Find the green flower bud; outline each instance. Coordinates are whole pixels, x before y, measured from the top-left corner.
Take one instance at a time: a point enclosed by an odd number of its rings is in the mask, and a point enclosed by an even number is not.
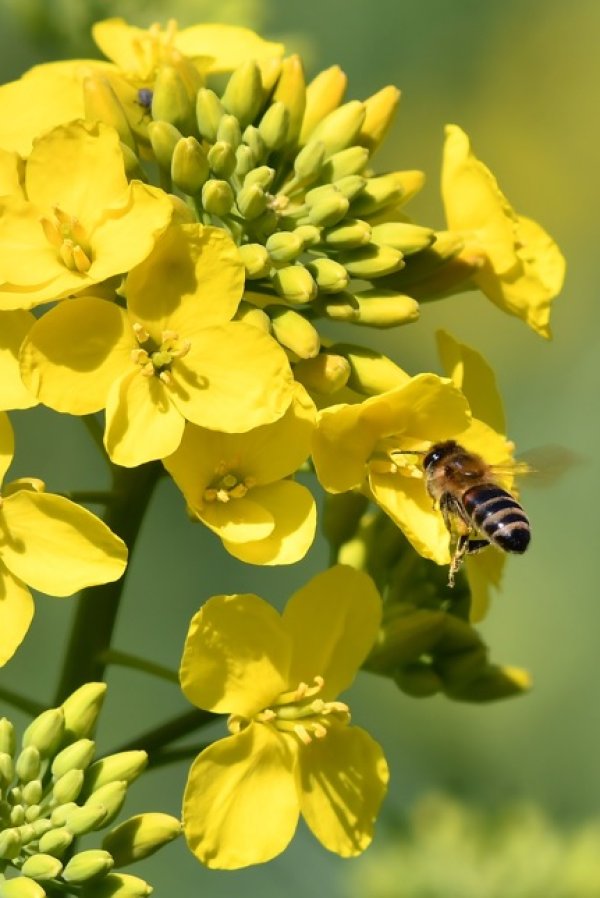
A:
[[[54,826],[63,826],[66,820],[73,814],[80,810],[79,806],[74,802],[69,802],[53,809],[50,820]]]
[[[36,838],[36,833],[35,829],[32,824],[24,823],[19,826],[19,834],[21,841],[23,845],[27,845],[31,842]]]
[[[271,324],[268,315],[261,309],[248,302],[242,301],[238,307],[234,319],[250,325],[256,327],[266,333],[271,333]]]
[[[395,673],[393,679],[402,691],[411,696],[417,698],[425,698],[435,695],[443,689],[443,684],[441,679],[428,663],[422,662],[415,662],[414,664],[406,666]]]
[[[204,185],[202,189],[201,199],[203,208],[210,214],[222,217],[228,214],[232,207],[234,202],[234,197],[233,192],[230,186],[227,182],[222,180],[210,179]]]
[[[0,789],[5,788],[10,783],[11,783],[14,777],[14,762],[11,754],[4,752],[0,754]]]
[[[15,736],[14,727],[10,720],[4,717],[0,719],[0,754],[7,754],[13,756],[15,749]]]
[[[66,882],[75,883],[83,883],[107,873],[114,865],[114,861],[108,851],[97,849],[92,849],[77,853],[66,865],[62,873],[62,877]]]
[[[290,118],[288,110],[282,102],[274,102],[267,110],[263,116],[258,127],[261,136],[265,144],[269,151],[277,150],[283,146],[286,141]]]
[[[367,183],[367,179],[359,175],[348,175],[337,180],[333,186],[344,196],[350,201],[362,191]]]
[[[323,231],[321,240],[329,246],[336,249],[346,249],[357,248],[369,244],[371,237],[371,226],[366,222],[362,220],[345,218],[341,224]]]
[[[302,241],[294,232],[276,232],[267,239],[265,246],[270,258],[274,261],[279,262],[294,261],[302,252],[304,248]]]
[[[361,146],[352,146],[333,154],[325,163],[322,170],[321,175],[323,179],[330,182],[334,182],[345,177],[358,174],[362,172],[366,166],[369,160],[369,153],[367,149]]]
[[[247,230],[253,240],[264,242],[273,233],[277,230],[279,220],[277,214],[271,209],[267,209],[262,214],[252,221],[248,223]]]
[[[236,151],[236,173],[241,177],[245,177],[248,173],[254,169],[257,159],[251,148],[244,144],[241,144]]]
[[[349,344],[340,343],[330,346],[328,351],[344,356],[349,362],[352,371],[347,386],[363,395],[375,395],[406,384],[407,376],[405,372],[389,358],[374,350]]]
[[[81,893],[82,898],[144,898],[152,893],[152,887],[142,879],[128,874],[120,874],[110,873],[98,882],[87,885]]]
[[[337,293],[346,289],[349,281],[349,277],[344,267],[336,261],[326,258],[320,258],[306,264],[306,268],[312,275],[315,280],[320,291],[327,293]]]
[[[88,767],[93,758],[95,751],[95,744],[92,740],[86,739],[80,739],[65,748],[55,756],[51,766],[51,771],[55,780],[59,779],[62,775],[73,769],[84,769]]]
[[[317,296],[318,288],[310,273],[301,265],[293,265],[275,271],[271,278],[273,285],[279,295],[293,305],[299,305],[310,302]]]
[[[319,73],[306,88],[306,107],[301,130],[300,143],[304,145],[317,125],[325,116],[338,107],[342,100],[347,84],[347,77],[340,67],[335,65]]]
[[[258,113],[263,101],[261,76],[258,66],[254,60],[246,60],[231,75],[222,97],[222,103],[226,110],[236,117],[243,128],[254,120]]]
[[[140,750],[132,750],[109,755],[96,761],[88,770],[85,776],[85,794],[89,796],[107,784],[117,781],[124,781],[127,785],[134,781],[143,771],[146,767],[148,762],[147,752]]]
[[[40,884],[29,878],[20,875],[20,877],[0,882],[0,898],[45,898],[46,893]]]
[[[388,328],[413,322],[419,318],[420,310],[419,304],[411,297],[390,291],[373,289],[354,295],[358,305],[355,322],[361,325],[382,328]]]
[[[323,296],[319,298],[318,305],[320,314],[335,321],[354,322],[357,320],[359,306],[355,296],[351,293],[346,291],[342,291],[333,296]]]
[[[172,158],[175,147],[179,141],[183,136],[179,130],[173,125],[164,121],[148,123],[148,134],[154,155],[159,166],[166,171],[170,171]]]
[[[236,162],[236,157],[235,152],[231,145],[224,141],[217,141],[210,149],[207,156],[210,169],[216,177],[226,179],[230,177],[235,170]]]
[[[14,828],[7,828],[0,832],[0,858],[11,859],[17,857],[21,850],[22,845],[18,830]]]
[[[255,165],[260,163],[267,154],[267,149],[263,139],[258,128],[250,124],[243,132],[243,141],[251,151],[254,162]]]
[[[56,828],[50,830],[41,836],[38,843],[40,851],[60,857],[72,843],[74,836],[67,828]]]
[[[240,213],[246,220],[252,220],[256,218],[264,212],[267,206],[268,198],[263,188],[256,184],[252,184],[242,188],[238,193],[236,199],[236,203]]]
[[[446,614],[441,611],[415,608],[414,606],[406,605],[384,624],[379,637],[366,662],[366,666],[369,670],[383,674],[389,674],[400,668],[418,661],[423,654],[429,653],[439,640],[446,624]]]
[[[317,226],[330,227],[341,221],[347,213],[349,206],[349,201],[341,194],[332,192],[331,195],[318,202],[310,208],[308,217],[309,223]]]
[[[22,797],[25,805],[30,806],[39,804],[42,797],[43,791],[42,782],[38,779],[32,779],[22,788]]]
[[[102,844],[112,857],[116,867],[126,866],[136,861],[146,858],[179,836],[181,832],[181,824],[179,820],[166,814],[158,813],[147,813],[133,817],[119,825],[105,837]]]
[[[433,244],[435,240],[435,233],[432,229],[420,226],[407,222],[386,222],[372,226],[372,242],[378,245],[386,245],[398,250],[405,256],[420,252]]]
[[[50,820],[45,817],[39,818],[34,821],[31,821],[32,827],[34,831],[34,836],[37,840],[47,832],[52,829],[52,824]]]
[[[69,808],[67,812],[56,815],[53,811],[52,818],[53,823],[59,826],[64,825],[73,836],[79,836],[92,831],[103,826],[109,815],[109,810],[107,806],[103,805],[87,805],[81,807],[76,806]],[[57,811],[63,811],[60,807]]]
[[[54,783],[52,791],[56,805],[63,805],[75,801],[78,797],[82,789],[84,781],[84,774],[83,770],[73,769],[65,773]]]
[[[152,116],[155,121],[165,121],[177,127],[185,137],[196,132],[196,115],[193,102],[185,84],[178,70],[173,66],[164,64],[159,68],[155,79],[152,102]]]
[[[264,277],[268,275],[271,267],[271,262],[269,254],[263,245],[256,243],[242,244],[238,249],[240,256],[245,267],[246,279],[250,280]]]
[[[197,225],[198,222],[195,214],[187,203],[180,197],[174,194],[170,193],[167,195],[173,207],[173,216],[171,220],[171,224],[192,224]]]
[[[23,807],[19,804],[15,804],[11,809],[9,817],[11,825],[21,827],[25,822],[25,811]],[[16,801],[17,799],[16,795],[13,795],[13,801]]]
[[[319,334],[311,323],[304,317],[292,309],[277,307],[269,307],[268,312],[271,319],[272,331],[279,343],[291,350],[301,359],[313,358],[318,355],[320,348],[320,341]]]
[[[459,690],[454,689],[446,691],[449,697],[463,701],[476,702],[488,702],[506,698],[521,694],[531,689],[531,679],[527,671],[519,668],[495,665],[488,665],[484,672],[478,677],[465,685]]]
[[[93,732],[97,719],[102,707],[107,687],[105,683],[87,683],[78,689],[62,703],[62,707],[65,717],[65,735],[70,742],[82,738],[87,737]]]
[[[209,176],[209,165],[206,154],[194,136],[182,138],[175,146],[171,162],[171,174],[173,182],[182,192],[188,195],[193,195],[199,192]]]
[[[462,236],[453,232],[446,231],[436,233],[433,245],[410,257],[404,270],[393,275],[393,286],[400,290],[413,292],[412,287],[419,286],[419,296],[428,296],[431,286],[434,292],[447,290],[469,279],[474,270],[462,259],[458,259],[456,266],[452,265],[464,246],[464,240]]]
[[[304,249],[318,244],[321,238],[321,229],[314,225],[310,225],[302,225],[295,228],[293,232],[301,241]]]
[[[226,112],[220,100],[212,90],[205,88],[200,88],[197,93],[196,102],[196,118],[199,132],[202,137],[211,142],[215,141],[219,124],[221,119]]]
[[[37,880],[45,880],[52,879],[60,875],[62,868],[62,863],[58,859],[46,854],[35,854],[26,859],[21,868],[23,874]]]
[[[327,158],[354,144],[359,133],[365,117],[364,105],[359,101],[350,101],[335,109],[326,116],[314,129],[311,136],[311,141],[321,141],[325,144]]]
[[[398,203],[404,197],[404,189],[397,173],[390,173],[380,176],[369,178],[361,193],[354,200],[352,204],[352,213],[360,217],[371,215],[387,206]]]
[[[225,114],[221,119],[217,131],[217,141],[229,144],[234,151],[240,146],[242,138],[241,135],[240,123],[236,117],[231,115]]]
[[[351,276],[368,280],[386,275],[401,269],[404,265],[401,253],[391,247],[370,245],[341,253],[339,259]]]
[[[84,808],[102,808],[107,812],[106,817],[103,818],[102,825],[106,825],[112,821],[119,812],[125,800],[128,782],[124,781],[112,781],[105,784],[95,790],[85,803]],[[69,819],[67,822],[68,827],[71,828]]]
[[[326,352],[321,352],[317,357],[300,360],[294,367],[294,373],[295,379],[304,385],[307,389],[327,396],[336,393],[345,386],[350,375],[350,365],[344,357]]]
[[[400,97],[400,91],[394,86],[390,85],[383,88],[363,102],[366,113],[365,120],[359,133],[357,142],[368,148],[371,154],[376,150],[384,138],[392,122]]]
[[[326,155],[326,145],[321,141],[315,141],[311,140],[298,154],[294,161],[294,170],[297,180],[301,183],[305,184],[313,182],[321,175]]]
[[[110,82],[101,75],[91,75],[84,78],[82,84],[85,117],[88,121],[95,122],[100,121],[114,128],[117,132],[122,143],[135,152],[136,145],[125,111]]]
[[[273,182],[276,173],[274,169],[264,165],[256,168],[249,172],[244,179],[244,186],[249,186],[255,183],[267,191]]]
[[[65,715],[62,708],[58,708],[45,711],[35,718],[25,731],[23,736],[22,743],[24,748],[31,746],[35,747],[42,757],[52,756],[56,751],[65,733]]]
[[[37,778],[39,775],[41,767],[41,759],[39,750],[35,746],[30,745],[21,752],[16,761],[15,766],[15,772],[21,783],[26,783]]]
[[[139,159],[135,152],[125,144],[121,142],[120,147],[123,157],[125,169],[125,173],[128,180],[132,180],[135,179],[144,181],[148,180],[142,167]]]
[[[25,810],[25,819],[26,823],[35,823],[39,819],[41,812],[41,808],[39,804],[33,803],[28,804]],[[36,832],[37,835],[37,829]]]
[[[273,96],[273,103],[282,102],[289,113],[289,120],[285,147],[293,147],[297,142],[300,132],[306,104],[306,87],[302,62],[299,55],[295,54],[282,61],[280,75]]]

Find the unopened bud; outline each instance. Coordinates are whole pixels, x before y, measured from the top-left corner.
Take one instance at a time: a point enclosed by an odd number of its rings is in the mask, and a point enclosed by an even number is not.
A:
[[[271,268],[271,260],[266,248],[260,244],[256,243],[242,244],[238,249],[241,258],[245,268],[246,279],[251,280],[261,278],[267,276]]]
[[[330,182],[334,182],[340,179],[348,176],[360,174],[364,169],[369,159],[369,153],[367,149],[361,146],[352,146],[338,152],[329,157],[323,166],[322,173],[322,178]]]
[[[432,667],[425,662],[416,662],[400,669],[394,674],[393,679],[401,690],[407,694],[416,698],[423,698],[430,697],[440,692],[443,688],[443,683],[441,679]]]
[[[301,383],[309,390],[317,392],[323,395],[330,395],[335,393],[345,386],[350,375],[350,366],[347,360],[342,356],[322,351],[318,356],[300,361],[294,368],[295,379]]]
[[[136,145],[125,111],[110,82],[101,75],[91,75],[84,78],[82,83],[85,117],[90,122],[102,122],[114,128],[117,132],[121,142],[135,152]]]
[[[148,883],[137,877],[127,874],[117,874],[112,872],[96,883],[91,883],[85,887],[85,898],[144,898],[152,893],[152,888]]]
[[[400,91],[392,84],[381,89],[376,93],[363,102],[366,113],[365,118],[356,142],[367,148],[372,155],[383,140],[389,129],[400,99]]]
[[[261,309],[249,302],[241,301],[234,317],[234,321],[240,321],[255,327],[267,334],[271,332],[271,323],[267,314]]]
[[[14,727],[11,721],[4,717],[0,719],[0,754],[4,753],[10,755],[14,755],[15,745],[15,736]]]
[[[360,217],[371,215],[387,206],[398,204],[404,195],[404,189],[400,179],[393,172],[387,174],[369,178],[362,191],[354,200],[352,204],[352,213]]]
[[[350,201],[351,201],[363,191],[368,179],[356,174],[354,175],[348,175],[337,180],[333,186],[338,191]]]
[[[415,321],[419,318],[420,310],[418,302],[409,296],[396,293],[392,291],[373,289],[355,295],[358,305],[356,322],[364,326],[387,328],[405,324]]]
[[[267,110],[263,116],[258,127],[261,136],[267,149],[271,151],[278,149],[284,145],[286,141],[289,123],[289,112],[283,103],[279,102],[274,102]]]
[[[196,116],[194,106],[185,83],[177,69],[173,66],[164,64],[158,70],[155,82],[152,103],[152,116],[155,121],[165,121],[175,126],[185,136],[192,134],[196,131]]]
[[[405,269],[394,274],[390,285],[402,290],[413,292],[413,287],[419,285],[419,297],[447,291],[467,281],[475,271],[473,265],[459,255],[464,246],[464,240],[461,235],[450,231],[436,232],[434,244],[409,258]]]
[[[305,248],[313,246],[319,243],[321,236],[321,229],[313,225],[302,225],[295,228],[293,232],[301,241],[304,249]]]
[[[125,800],[128,785],[126,781],[113,781],[101,786],[92,793],[85,803],[84,808],[96,809],[101,808],[106,811],[106,815],[102,821],[102,825],[105,825],[112,821],[119,812]],[[71,830],[70,818],[66,823]]]
[[[20,852],[22,844],[18,831],[13,828],[7,828],[0,832],[0,858],[7,859],[12,859],[18,856]]]
[[[201,136],[212,143],[216,140],[218,127],[225,110],[219,98],[212,90],[205,88],[200,88],[197,93],[196,102],[196,118],[199,132]]]
[[[254,169],[258,161],[254,153],[250,147],[245,144],[241,144],[236,151],[236,167],[235,171],[240,177],[244,178],[248,173]]]
[[[0,754],[0,789],[4,788],[13,780],[14,774],[14,763],[12,755],[4,752]]]
[[[401,269],[404,265],[401,253],[390,247],[371,244],[354,250],[348,250],[341,254],[339,259],[351,276],[368,280],[386,275]]]
[[[231,75],[222,97],[222,103],[226,110],[237,118],[242,128],[251,123],[258,114],[262,101],[262,85],[260,71],[254,60],[246,60]]]
[[[347,386],[364,395],[377,395],[399,386],[405,386],[410,377],[389,358],[374,350],[350,344],[339,343],[331,346],[328,351],[342,355],[349,361],[351,372]]]
[[[301,145],[305,144],[317,125],[330,113],[339,106],[343,98],[347,84],[347,77],[340,67],[335,65],[319,73],[306,88],[306,104],[299,141]]]
[[[0,882],[0,898],[45,898],[46,893],[41,885],[34,880],[24,876],[23,876]]]
[[[37,747],[30,745],[19,754],[15,764],[15,771],[18,778],[22,783],[26,783],[37,778],[40,772],[41,764],[41,759],[40,752]]]
[[[320,340],[318,332],[308,320],[292,309],[273,307],[268,309],[271,320],[273,334],[280,344],[289,349],[302,359],[314,358],[320,351]]]
[[[250,124],[244,131],[242,137],[244,142],[251,151],[255,166],[259,164],[267,154],[267,149],[263,139],[258,128]]]
[[[193,195],[198,193],[209,176],[209,165],[205,152],[195,137],[191,136],[180,139],[174,149],[171,164],[171,174],[173,182],[182,192],[188,195]]]
[[[294,232],[276,232],[267,239],[265,246],[270,257],[273,261],[280,262],[294,261],[300,255],[304,249],[302,241]]]
[[[324,230],[322,234],[322,239],[327,245],[337,249],[351,249],[360,247],[369,244],[371,239],[371,226],[366,222],[362,220],[345,218],[341,223],[334,227]]]
[[[72,833],[67,828],[53,828],[41,836],[38,843],[40,851],[59,857],[63,855],[72,842],[74,837]]]
[[[263,165],[254,169],[247,174],[244,179],[244,186],[249,186],[253,184],[257,184],[265,190],[268,190],[273,182],[276,173],[274,169]]]
[[[171,165],[171,161],[175,147],[182,138],[181,132],[173,125],[164,121],[150,122],[148,126],[148,134],[154,155],[160,167],[166,171],[170,171]]]
[[[140,750],[130,750],[103,757],[94,763],[87,771],[85,777],[85,794],[89,795],[96,792],[107,784],[117,781],[124,781],[127,785],[134,781],[143,771],[147,765],[148,761],[147,752]]]
[[[277,293],[293,305],[299,305],[310,302],[317,296],[318,290],[316,283],[308,271],[301,265],[293,265],[278,270],[274,272],[271,279]]]
[[[23,734],[22,743],[24,747],[34,746],[43,758],[55,754],[65,732],[65,716],[62,707],[45,711],[32,721]]]
[[[217,141],[209,150],[207,156],[209,167],[216,177],[226,179],[232,176],[235,169],[236,163],[235,151],[230,144],[224,141]]]
[[[273,233],[277,230],[279,219],[277,214],[271,209],[266,209],[262,214],[247,224],[247,231],[253,240],[263,242]]]
[[[135,179],[145,181],[147,177],[141,165],[140,160],[136,154],[132,149],[122,142],[121,141],[120,146],[123,158],[125,173],[128,180],[132,180]]]
[[[477,702],[487,702],[511,697],[530,690],[531,686],[531,678],[527,671],[516,667],[493,665],[488,665],[484,672],[477,678],[467,684],[459,690],[452,690],[448,692],[449,696],[462,701]]]
[[[335,225],[343,219],[347,212],[349,207],[349,202],[341,193],[333,192],[312,206],[309,211],[309,223],[316,226],[329,227]]]
[[[83,883],[108,872],[115,865],[111,855],[108,851],[100,849],[90,849],[78,853],[72,857],[66,865],[62,873],[62,878],[67,882],[76,884]]]
[[[306,89],[304,73],[301,58],[295,54],[282,61],[280,75],[273,96],[273,102],[281,102],[287,109],[289,117],[286,146],[291,147],[295,145],[300,133],[306,105]]]
[[[241,215],[247,220],[252,220],[256,218],[264,212],[267,206],[267,196],[263,188],[256,184],[252,184],[245,186],[238,192],[236,199],[236,204]]]
[[[33,779],[23,786],[22,793],[22,799],[23,803],[27,808],[26,816],[29,822],[31,822],[32,815],[28,813],[33,806],[38,805],[42,797],[43,791],[42,783],[40,779]],[[34,820],[37,814],[33,815]]]
[[[105,697],[107,687],[105,683],[99,682],[90,682],[82,686],[73,693],[63,702],[62,707],[65,723],[65,736],[69,742],[90,736],[93,731]]]
[[[62,863],[56,858],[48,854],[34,854],[25,860],[21,868],[23,874],[37,880],[45,880],[52,879],[60,875],[62,868]]]
[[[320,291],[327,293],[337,293],[346,289],[349,281],[349,276],[344,266],[334,260],[326,258],[319,258],[307,263],[306,267],[315,280]]]
[[[95,743],[89,739],[80,739],[65,748],[55,756],[51,766],[51,771],[55,779],[59,779],[64,774],[73,769],[84,769],[88,767],[92,760],[95,752]]]
[[[86,806],[80,807],[75,806],[66,813],[59,816],[64,818],[60,824],[57,815],[56,824],[60,826],[64,826],[73,836],[80,836],[101,827],[109,816],[109,809],[104,805],[89,805],[86,802]],[[53,813],[52,818],[54,823],[55,814]]]
[[[234,202],[234,197],[233,192],[230,186],[226,181],[214,179],[209,179],[204,185],[202,189],[201,199],[203,208],[210,214],[222,217],[228,214],[232,207]]]
[[[54,783],[52,791],[54,800],[57,805],[62,805],[76,800],[81,792],[84,780],[84,774],[83,770],[73,769],[65,773]]]
[[[420,252],[433,244],[435,240],[435,233],[432,229],[405,222],[395,222],[391,221],[378,224],[373,226],[371,240],[378,245],[386,245],[398,250],[405,256]]]
[[[320,176],[326,156],[326,149],[325,144],[321,141],[315,141],[311,140],[298,154],[294,161],[294,172],[299,183],[308,184],[314,181]]]
[[[325,144],[327,158],[356,143],[356,138],[359,133],[365,117],[365,110],[362,102],[354,100],[346,103],[330,112],[315,128],[311,135],[311,141],[321,141]]]
[[[122,867],[147,857],[179,836],[181,832],[181,824],[179,820],[166,814],[158,813],[147,813],[133,817],[119,825],[105,837],[102,844],[112,857],[116,867]]]

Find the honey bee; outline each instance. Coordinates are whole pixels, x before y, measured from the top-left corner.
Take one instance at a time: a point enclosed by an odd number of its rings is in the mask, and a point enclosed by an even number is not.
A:
[[[525,552],[530,542],[531,534],[529,520],[515,497],[498,483],[497,479],[502,470],[488,464],[478,455],[469,451],[453,440],[436,443],[424,453],[422,463],[427,491],[439,508],[451,538],[452,557],[449,571],[448,586],[453,587],[455,576],[466,555],[480,551],[492,544],[506,552],[520,554]]]

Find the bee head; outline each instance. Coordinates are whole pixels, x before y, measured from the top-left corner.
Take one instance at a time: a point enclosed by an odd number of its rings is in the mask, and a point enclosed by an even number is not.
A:
[[[434,444],[424,457],[423,462],[423,467],[425,470],[437,464],[445,458],[457,452],[460,448],[458,444],[452,440],[450,440]]]

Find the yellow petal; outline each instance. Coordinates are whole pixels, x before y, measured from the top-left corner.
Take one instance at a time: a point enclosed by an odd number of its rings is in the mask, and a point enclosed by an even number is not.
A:
[[[23,162],[18,154],[4,149],[0,149],[0,195],[7,195],[16,194],[22,196],[22,179],[24,171]],[[2,89],[0,86],[0,98]]]
[[[214,72],[226,72],[231,71],[247,60],[253,59],[258,61],[273,57],[282,57],[285,48],[283,44],[266,41],[250,29],[226,24],[202,24],[183,29],[175,36],[175,46],[184,54],[191,57],[205,56],[213,57],[210,69]]]
[[[275,527],[275,522],[271,510],[260,501],[260,496],[254,497],[255,490],[245,497],[232,500],[226,503],[216,502],[205,503],[198,509],[191,503],[191,508],[196,511],[198,517],[224,541],[228,541],[234,545],[266,539],[273,531]]]
[[[155,376],[145,377],[139,368],[133,368],[112,384],[106,403],[106,425],[104,444],[111,459],[117,464],[127,467],[133,467],[152,460],[161,459],[173,453],[179,444],[183,435],[185,421],[170,400],[168,388]]]
[[[506,433],[506,423],[502,400],[498,389],[494,372],[480,353],[454,339],[447,331],[438,331],[436,335],[439,354],[445,371],[457,388],[466,396],[473,416],[483,421],[500,433]]]
[[[261,539],[252,541],[247,539],[232,541],[226,536],[222,535],[224,546],[231,555],[247,563],[265,565],[293,564],[302,559],[306,554],[313,542],[316,528],[316,506],[311,493],[307,488],[290,480],[283,480],[276,483],[254,489],[251,494],[253,502],[265,508],[271,515],[274,525],[270,533]]]
[[[491,594],[492,588],[498,590],[500,587],[506,561],[506,554],[492,547],[480,553],[468,556],[465,561],[465,566],[471,597],[469,620],[475,624],[484,618],[491,602]]]
[[[284,739],[268,727],[260,724],[253,724],[237,735],[213,743],[198,756],[190,769],[183,802],[183,829],[189,848],[202,863],[210,868],[231,870],[269,861],[283,851],[292,839],[298,822],[300,801],[295,776],[296,754],[291,740]]]
[[[92,413],[104,409],[111,384],[131,367],[130,353],[138,345],[125,313],[116,303],[92,297],[84,297],[59,304],[40,318],[31,329],[21,348],[21,374],[26,385],[43,403],[58,411],[81,415]]]
[[[21,378],[18,360],[18,355],[21,344],[36,320],[29,312],[22,310],[0,312],[0,408],[6,409],[29,408],[37,404],[37,400],[26,388]]]
[[[343,857],[359,855],[372,841],[374,824],[382,801],[386,794],[389,772],[381,747],[361,728],[332,726],[324,738],[314,740],[300,752],[301,794],[301,812],[310,829],[325,848]]]
[[[267,602],[254,594],[220,595],[210,598],[192,619],[186,640],[180,671],[181,686],[188,699],[198,707],[219,713],[233,713],[249,717],[268,706],[286,687],[290,653],[290,641],[277,611]]]
[[[313,441],[312,456],[319,481],[327,491],[337,493],[360,487],[366,476],[366,464],[377,442],[378,434],[374,429],[361,425],[362,410],[360,404],[355,405],[337,405],[323,410],[319,416],[317,429]]]
[[[14,436],[12,427],[9,418],[4,412],[0,412],[0,484],[12,461],[14,454]]]
[[[29,591],[21,581],[13,576],[0,561],[0,666],[4,665],[13,655],[23,640],[30,626],[34,612],[34,605],[32,597]]]
[[[141,322],[158,340],[163,330],[173,330],[183,338],[193,341],[199,329],[228,322],[237,310],[244,286],[244,268],[235,245],[226,232],[221,229],[194,224],[170,226],[160,239],[151,255],[129,274],[126,285],[128,305],[132,319]]]
[[[257,328],[240,322],[231,322],[220,326],[207,328],[196,334],[190,350],[182,359],[177,359],[172,368],[173,385],[169,392],[173,403],[187,420],[210,429],[239,433],[276,420],[281,417],[289,406],[293,395],[293,379],[286,355],[274,339]]]
[[[324,680],[323,698],[333,698],[350,686],[359,668],[371,649],[377,635],[381,618],[381,598],[371,578],[365,573],[343,565],[337,565],[319,574],[293,595],[287,604],[283,614],[284,625],[292,640],[292,662],[289,677],[289,683],[312,682],[315,676],[322,676]]]
[[[125,545],[103,522],[90,512],[63,497],[27,490],[20,490],[4,499],[1,512],[6,533],[6,539],[1,548],[2,560],[13,574],[33,588],[51,595],[60,596],[70,595],[87,586],[114,581],[123,574],[127,561],[127,550]]]

